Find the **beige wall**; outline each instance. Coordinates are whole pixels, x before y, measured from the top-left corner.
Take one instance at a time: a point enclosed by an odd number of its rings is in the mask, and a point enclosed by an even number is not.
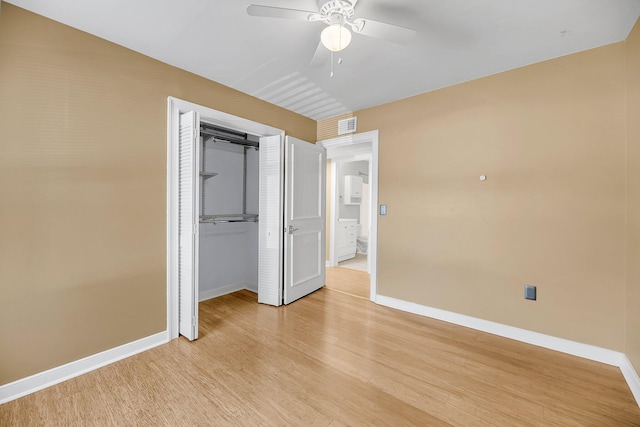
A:
[[[166,329],[166,126],[167,96],[173,96],[276,127],[304,140],[315,140],[316,122],[285,110],[5,3],[0,20],[0,223],[0,385],[147,336]]]
[[[623,352],[625,345],[625,288],[624,263],[625,218],[625,46],[624,42],[534,65],[357,112],[359,132],[380,129],[379,202],[388,204],[388,215],[379,219],[378,288],[380,294]],[[526,283],[538,286],[537,302],[523,300],[523,287]],[[328,129],[330,119],[318,125]],[[489,177],[485,182],[478,180],[483,173]]]
[[[626,41],[627,49],[627,82],[628,86],[627,99],[628,104],[627,119],[628,133],[627,156],[627,189],[628,205],[627,216],[628,220],[627,245],[627,287],[626,310],[626,353],[637,371],[640,372],[640,20]]]

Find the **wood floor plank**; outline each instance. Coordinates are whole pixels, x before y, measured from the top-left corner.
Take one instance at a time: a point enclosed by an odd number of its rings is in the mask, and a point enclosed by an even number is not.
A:
[[[279,308],[258,304],[256,295],[245,290],[200,303],[200,339],[192,343],[182,338],[0,406],[0,426],[115,425],[154,426],[210,425],[223,426],[330,426],[377,425],[400,426],[640,426],[640,410],[617,368],[443,322],[398,311],[326,287],[290,305]],[[353,270],[346,270],[346,280],[354,281]],[[341,281],[339,271],[331,280]]]
[[[326,268],[326,288],[345,293],[362,298],[369,299],[370,295],[370,276],[367,272],[341,267]]]

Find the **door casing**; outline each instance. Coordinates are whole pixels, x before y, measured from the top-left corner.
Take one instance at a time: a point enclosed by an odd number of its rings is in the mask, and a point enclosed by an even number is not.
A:
[[[335,167],[333,160],[352,159],[356,156],[371,154],[369,175],[371,197],[370,202],[371,213],[370,218],[369,252],[368,257],[370,280],[370,300],[376,303],[377,295],[377,274],[378,208],[379,201],[378,192],[378,182],[379,134],[378,130],[360,133],[345,135],[340,137],[319,141],[327,150],[327,159],[332,160],[332,169],[331,190],[327,189],[327,193],[330,193],[333,200],[329,214],[331,227],[327,232],[330,237],[330,255],[327,262],[327,266],[336,266],[337,258],[335,248],[336,234],[334,225],[337,220],[337,206],[335,202],[337,191],[337,183],[335,177]]]

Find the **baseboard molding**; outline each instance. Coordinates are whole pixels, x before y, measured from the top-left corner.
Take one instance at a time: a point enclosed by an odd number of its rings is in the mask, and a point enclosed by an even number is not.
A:
[[[84,358],[10,383],[0,387],[0,404],[5,403],[83,374],[168,342],[169,340],[167,330],[159,333]]]
[[[389,297],[378,295],[376,300],[378,304],[408,312],[425,316],[489,333],[546,348],[577,356],[615,366],[619,366],[624,355],[623,353],[587,344],[580,343],[535,332],[473,317],[413,303]]]
[[[640,407],[640,377],[625,354],[620,352],[551,336],[544,334],[502,324],[452,312],[422,305],[377,294],[375,303],[403,311],[436,319],[500,336],[565,353],[614,366],[619,367],[636,401]]]
[[[257,294],[257,290],[251,287],[251,285],[247,283],[238,283],[236,284],[228,285],[223,287],[201,292],[199,294],[199,302],[205,301],[214,298],[229,294],[237,291],[244,290],[248,290]]]
[[[640,377],[632,364],[626,355],[623,355],[621,362],[620,368],[625,379],[630,388],[633,395],[635,399],[640,407]]]

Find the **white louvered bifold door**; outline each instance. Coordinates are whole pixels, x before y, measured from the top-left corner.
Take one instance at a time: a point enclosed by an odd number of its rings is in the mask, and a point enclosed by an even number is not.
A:
[[[199,178],[199,153],[197,141],[199,140],[199,117],[197,112],[189,112],[180,115],[179,156],[179,333],[190,340],[195,340],[198,336],[198,258],[199,254],[198,235],[199,214],[198,210],[199,202],[198,192]]]
[[[259,152],[260,157],[259,174],[260,178],[259,205],[259,262],[258,285],[258,302],[276,306],[282,305],[282,261],[283,217],[282,213],[283,199],[283,145],[280,136],[261,137]]]

